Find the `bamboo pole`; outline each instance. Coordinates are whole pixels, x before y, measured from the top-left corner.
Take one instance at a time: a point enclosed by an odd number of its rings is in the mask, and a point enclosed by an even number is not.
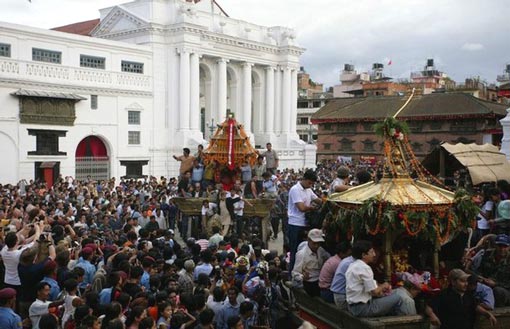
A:
[[[383,246],[384,252],[384,264],[385,276],[385,280],[389,282],[391,279],[392,270],[391,265],[392,243],[391,235],[390,230],[387,230],[384,237],[384,242]]]

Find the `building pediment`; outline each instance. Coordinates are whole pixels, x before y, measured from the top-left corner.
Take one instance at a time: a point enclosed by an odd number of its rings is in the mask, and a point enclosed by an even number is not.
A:
[[[135,102],[132,103],[125,108],[127,110],[133,110],[142,111],[144,109],[139,103]]]
[[[135,30],[149,25],[149,22],[126,9],[121,6],[116,6],[112,8],[112,9],[98,25],[91,33],[91,36],[98,37],[118,32]]]

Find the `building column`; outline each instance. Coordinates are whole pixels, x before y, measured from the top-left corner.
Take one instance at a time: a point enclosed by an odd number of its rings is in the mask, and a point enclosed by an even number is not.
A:
[[[282,106],[282,74],[281,67],[277,65],[275,72],[275,87],[274,91],[275,115],[275,121],[273,125],[273,132],[280,134],[282,130],[282,119],[284,119],[283,115]]]
[[[218,98],[218,104],[216,116],[216,122],[220,123],[223,122],[226,117],[227,103],[227,60],[222,58],[217,61],[218,83],[218,94],[217,92]]]
[[[180,83],[179,88],[179,130],[189,130],[190,126],[189,127],[190,121],[189,122],[190,114],[190,54],[188,50],[182,49],[180,51],[180,62],[179,79]]]
[[[291,94],[291,71],[289,67],[285,67],[283,70],[282,94],[282,123],[281,121],[282,127],[282,133],[289,133],[291,125]]]
[[[241,122],[244,126],[246,132],[249,136],[251,133],[252,111],[252,68],[253,64],[249,63],[243,63],[242,67],[243,69],[243,84],[242,82],[243,90],[243,98],[242,105],[243,103],[242,111],[243,113],[242,118],[243,122]]]
[[[265,115],[265,133],[274,133],[275,121],[275,90],[274,85],[275,87],[274,67],[268,66],[265,70],[266,75],[265,78],[265,100],[266,100],[265,104],[266,108]]]
[[[190,80],[191,78],[190,87],[190,112],[189,121],[191,130],[196,131],[200,131],[200,82],[199,59],[200,55],[196,53],[192,53],[190,59]]]
[[[293,135],[294,134],[296,133],[297,123],[297,70],[295,67],[291,72],[291,91],[290,98],[291,96],[290,103],[290,131]]]

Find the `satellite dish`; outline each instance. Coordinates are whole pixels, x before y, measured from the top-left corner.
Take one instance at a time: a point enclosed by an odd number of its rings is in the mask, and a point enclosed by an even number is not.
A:
[[[498,206],[498,210],[499,216],[505,219],[510,219],[510,200],[504,200],[500,202]]]

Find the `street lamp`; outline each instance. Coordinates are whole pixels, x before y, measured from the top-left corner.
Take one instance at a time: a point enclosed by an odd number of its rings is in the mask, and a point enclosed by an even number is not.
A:
[[[210,131],[210,139],[213,136],[214,130],[215,129],[214,120],[215,119],[211,118],[211,122],[209,126],[208,124],[208,127]]]

